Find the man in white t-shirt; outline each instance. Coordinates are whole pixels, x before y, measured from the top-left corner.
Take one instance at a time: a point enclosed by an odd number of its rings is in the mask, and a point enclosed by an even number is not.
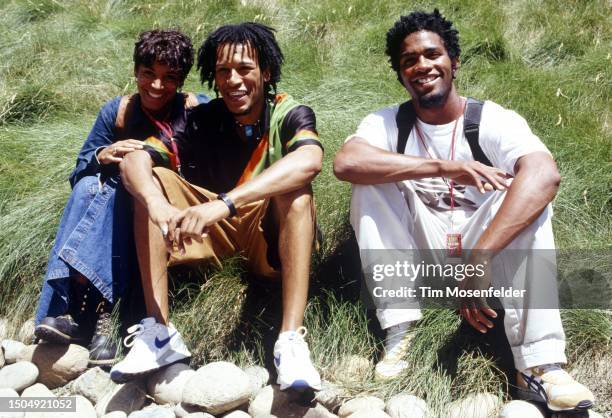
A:
[[[466,249],[482,250],[479,254],[496,254],[505,249],[554,249],[550,203],[557,193],[560,177],[550,152],[519,115],[487,100],[482,107],[478,144],[492,166],[476,161],[463,129],[466,98],[459,95],[453,83],[459,64],[460,49],[457,30],[436,10],[432,13],[417,12],[401,17],[387,33],[387,54],[400,82],[410,94],[416,119],[408,137],[403,154],[398,152],[397,105],[369,114],[361,123],[355,135],[349,137],[335,158],[334,171],[338,178],[353,184],[350,219],[361,251],[373,250]],[[565,363],[565,338],[558,309],[525,309],[524,305],[506,306],[504,325],[518,372],[519,393],[530,399],[546,403],[550,410],[583,410],[592,407],[595,398],[588,389],[571,378],[558,364]],[[376,367],[377,378],[396,377],[408,364],[401,358],[408,352],[412,325],[421,318],[420,309],[377,309],[377,317],[387,333],[384,358]],[[493,326],[491,319],[497,315],[483,300],[473,301],[462,301],[460,312],[466,321],[483,333]],[[467,280],[459,286],[473,289],[474,281]],[[363,269],[367,268],[362,255]]]

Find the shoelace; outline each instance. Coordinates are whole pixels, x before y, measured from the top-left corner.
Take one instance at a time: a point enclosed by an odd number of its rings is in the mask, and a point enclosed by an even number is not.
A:
[[[123,343],[125,347],[132,347],[135,343],[138,337],[145,334],[148,331],[152,329],[152,327],[145,327],[142,323],[138,323],[128,328],[127,331],[129,335],[124,338]]]
[[[398,327],[396,332],[391,335],[386,337],[385,344],[385,348],[386,356],[389,357],[389,356],[394,357],[401,354],[407,350],[410,339],[408,335],[411,327]],[[392,329],[390,332],[394,332]]]
[[[301,354],[306,354],[306,356],[310,356],[310,352],[304,338],[307,334],[307,330],[303,325],[296,329],[296,330],[293,338],[288,338],[286,342],[290,342],[289,346],[289,350],[293,358],[301,357]]]
[[[96,328],[95,333],[98,335],[110,335],[111,331],[111,314],[106,312],[101,314],[100,314],[96,323]]]

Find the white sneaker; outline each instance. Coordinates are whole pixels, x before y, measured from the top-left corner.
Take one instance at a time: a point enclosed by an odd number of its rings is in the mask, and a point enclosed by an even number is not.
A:
[[[134,325],[127,330],[129,334],[124,340],[124,345],[132,348],[122,361],[112,367],[110,377],[114,382],[123,383],[134,378],[153,372],[163,367],[183,360],[191,356],[184,343],[181,336],[171,323],[167,326],[157,323],[153,317],[143,319],[139,324]]]
[[[583,385],[577,382],[565,371],[557,364],[549,364],[535,367],[518,373],[517,382],[518,385],[517,394],[519,398],[536,402],[545,403],[550,411],[571,411],[582,412],[592,407],[595,400],[591,391]]]
[[[321,381],[320,376],[312,364],[310,357],[310,352],[307,343],[303,340],[307,332],[305,327],[300,327],[295,331],[287,331],[280,334],[274,346],[274,363],[276,367],[278,377],[277,382],[282,390],[290,388],[302,391],[310,388],[316,390],[321,390]]]
[[[375,378],[381,381],[388,380],[396,377],[402,373],[402,371],[408,367],[408,362],[403,359],[407,354],[414,336],[414,332],[410,329],[413,322],[405,322],[400,324],[389,327],[386,331],[385,346],[385,352],[383,358],[375,365]]]

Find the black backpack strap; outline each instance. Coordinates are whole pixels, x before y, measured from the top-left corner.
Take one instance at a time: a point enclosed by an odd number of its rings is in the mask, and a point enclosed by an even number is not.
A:
[[[416,120],[416,114],[414,110],[414,106],[410,100],[401,104],[396,115],[396,121],[398,129],[397,148],[397,152],[403,155],[404,153],[408,138]]]
[[[475,160],[485,165],[493,167],[493,165],[484,153],[479,143],[479,128],[484,102],[468,97],[464,118],[464,132],[473,156]]]

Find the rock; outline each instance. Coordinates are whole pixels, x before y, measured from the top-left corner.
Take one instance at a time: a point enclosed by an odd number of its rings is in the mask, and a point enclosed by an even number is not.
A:
[[[327,381],[323,380],[321,390],[316,393],[315,399],[327,409],[332,412],[336,412],[345,400],[347,400],[348,396],[346,392],[338,386],[334,384]]]
[[[19,362],[6,366],[0,369],[0,388],[10,388],[19,392],[35,383],[39,375],[38,368],[33,363],[27,362]]]
[[[77,344],[63,345],[43,343],[41,344],[27,346],[21,352],[19,358],[21,360],[30,361],[36,365],[41,372],[37,380],[52,389],[63,386],[80,375],[87,370],[89,355],[88,350]]]
[[[348,356],[344,356],[340,361],[338,366],[334,371],[332,380],[340,382],[358,382],[363,381],[368,378],[373,368],[372,364],[369,359],[356,355],[352,355]]]
[[[34,339],[34,335],[35,323],[33,318],[24,322],[18,334],[18,338],[22,343],[27,344],[31,344]]]
[[[365,409],[361,409],[355,412],[348,416],[348,418],[390,418],[390,416],[383,411],[379,409],[371,409],[367,408]]]
[[[110,378],[110,375],[99,367],[95,367],[87,371],[71,383],[71,386],[73,393],[82,395],[94,404],[95,404],[100,400],[102,396],[111,391],[117,386]]]
[[[135,381],[126,383],[127,384],[118,385],[110,392],[101,397],[95,407],[98,417],[113,411],[122,411],[128,414],[142,408],[146,399],[146,394],[143,382],[138,380]]]
[[[243,404],[249,399],[251,392],[250,382],[247,374],[235,365],[228,362],[214,362],[206,365],[197,370],[196,374],[190,377],[183,391],[183,402],[194,405],[200,406],[203,410],[212,414],[220,414],[231,410]]]
[[[353,398],[344,403],[339,409],[338,414],[340,418],[344,418],[360,410],[378,410],[383,411],[385,407],[385,404],[383,400],[377,397],[371,396],[363,396],[361,397]]]
[[[519,400],[514,400],[504,405],[499,414],[498,418],[544,418],[545,416],[540,410],[540,409],[533,404],[525,401]]]
[[[1,345],[3,351],[6,364],[12,364],[16,362],[21,352],[26,346],[22,343],[18,341],[7,339],[3,340]]]
[[[56,397],[51,390],[47,388],[43,383],[37,383],[29,387],[24,390],[21,395],[22,398],[27,397]]]
[[[25,418],[35,417],[50,418],[71,418],[75,417],[82,418],[98,418],[94,407],[89,400],[84,397],[80,395],[76,395],[75,398],[76,408],[76,412],[70,412],[66,411],[60,412],[57,411],[44,413],[43,414],[35,413],[26,413]]]
[[[5,397],[18,397],[19,395],[14,389],[8,388],[3,388],[1,389],[0,390],[0,397],[4,398]]]
[[[175,416],[181,418],[187,416],[190,414],[204,412],[199,407],[182,403],[178,403],[180,404],[175,405],[174,410]],[[206,414],[209,415],[211,414]]]
[[[602,415],[594,411],[590,410],[588,410],[588,418],[605,418]]]
[[[255,398],[251,401],[247,412],[253,417],[262,417],[267,416],[280,417],[332,418],[336,416],[328,411],[324,406],[317,404],[313,407],[304,404],[299,393],[292,391],[280,391],[279,385],[268,385],[259,391]]]
[[[114,411],[104,415],[103,418],[127,418],[127,414],[125,412],[121,411]]]
[[[243,411],[237,410],[236,410],[222,416],[222,418],[251,418],[251,415]]]
[[[449,418],[487,418],[491,416],[494,416],[500,404],[500,400],[495,396],[489,393],[480,393],[476,394],[472,394],[463,399],[452,402],[449,406],[447,416]]]
[[[192,418],[216,418],[212,415],[204,412],[195,412],[197,413],[193,413],[186,415],[185,416],[185,417]]]
[[[140,411],[136,411],[131,413],[127,418],[175,418],[175,415],[171,407],[167,407],[157,405],[151,408],[146,408]]]
[[[247,375],[249,379],[251,390],[251,397],[255,397],[257,393],[260,389],[264,387],[268,384],[270,377],[268,370],[263,367],[259,366],[250,366],[243,370]]]
[[[426,402],[421,398],[408,394],[397,394],[389,399],[386,404],[385,411],[391,418],[426,418],[430,415]]]
[[[6,363],[4,355],[4,351],[1,347],[0,349],[0,368],[4,367],[4,366]]]
[[[161,404],[177,404],[181,402],[184,387],[187,382],[196,372],[187,365],[180,363],[176,363],[164,368],[153,374],[147,378],[147,393],[154,398],[156,403]]]

